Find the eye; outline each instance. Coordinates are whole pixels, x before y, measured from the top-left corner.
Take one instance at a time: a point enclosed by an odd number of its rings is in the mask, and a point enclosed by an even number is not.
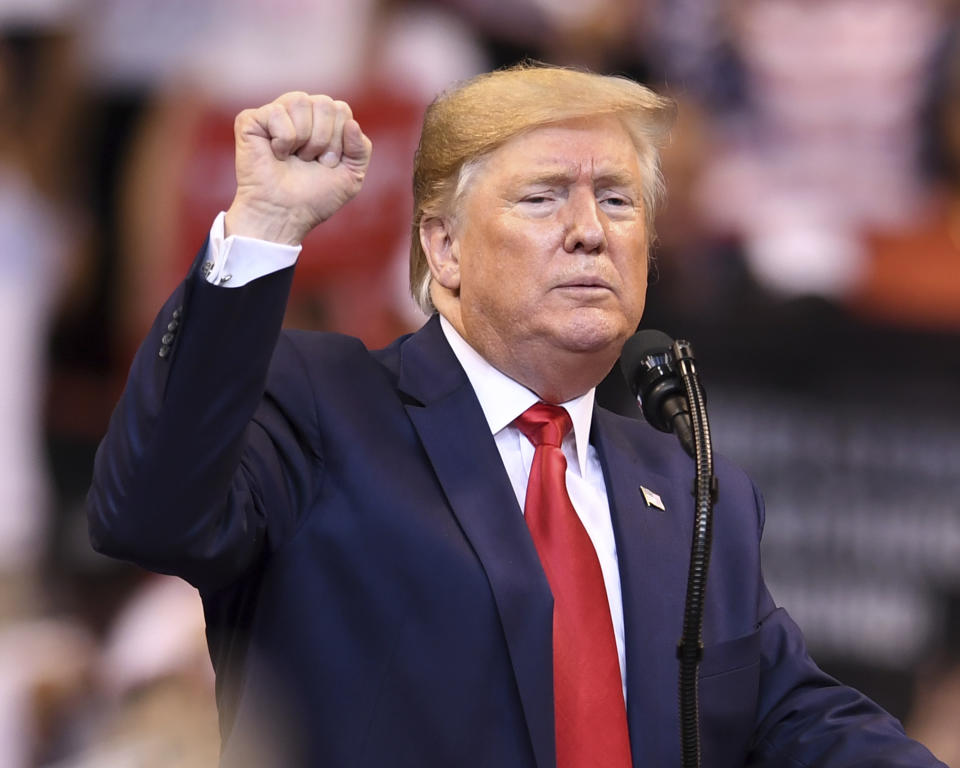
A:
[[[636,206],[634,200],[626,194],[614,192],[606,192],[598,196],[598,204],[602,210],[606,211],[609,216],[614,217],[633,217],[636,213]]]
[[[632,201],[629,199],[621,195],[608,195],[601,198],[599,202],[610,207],[628,207],[632,205]]]
[[[535,194],[523,198],[522,202],[532,204],[542,204],[552,202],[555,198],[551,195],[543,193]]]

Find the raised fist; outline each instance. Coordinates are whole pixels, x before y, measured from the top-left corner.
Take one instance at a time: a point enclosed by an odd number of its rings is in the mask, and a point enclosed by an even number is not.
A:
[[[349,105],[326,96],[291,92],[260,108],[244,110],[236,117],[235,125],[237,192],[225,218],[225,235],[242,235],[288,244],[299,244],[312,228],[332,215],[359,192],[371,157],[372,145],[353,118]]]

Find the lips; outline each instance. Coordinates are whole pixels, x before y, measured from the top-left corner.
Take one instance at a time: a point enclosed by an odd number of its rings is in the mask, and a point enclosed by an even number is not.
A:
[[[563,288],[601,288],[609,290],[613,290],[612,286],[609,282],[598,276],[581,275],[565,280],[556,287]]]

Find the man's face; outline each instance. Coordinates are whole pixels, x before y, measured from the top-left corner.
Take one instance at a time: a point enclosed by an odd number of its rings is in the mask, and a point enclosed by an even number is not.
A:
[[[511,358],[520,357],[520,365],[547,363],[556,352],[594,352],[615,347],[614,359],[624,341],[634,332],[643,311],[647,276],[647,253],[640,164],[634,144],[620,121],[613,116],[555,124],[518,135],[494,151],[471,179],[459,210],[459,219],[452,246],[459,263],[459,298],[462,332],[469,343],[495,365],[511,375]]]

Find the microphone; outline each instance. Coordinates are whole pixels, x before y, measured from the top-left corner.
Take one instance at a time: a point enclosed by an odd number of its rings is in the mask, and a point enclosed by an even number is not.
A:
[[[642,411],[649,424],[660,431],[675,433],[685,451],[692,457],[696,457],[690,411],[685,388],[675,367],[674,342],[666,333],[646,328],[634,334],[625,344],[621,353],[620,364],[626,379],[634,394],[639,400]]]
[[[699,668],[703,653],[703,620],[708,571],[712,541],[712,511],[717,495],[717,484],[713,469],[713,455],[704,396],[695,368],[692,345],[683,339],[675,342],[661,331],[645,330],[637,333],[626,342],[621,354],[621,365],[625,378],[638,398],[647,421],[658,430],[676,433],[684,449],[694,460],[696,469],[693,490],[695,510],[682,633],[677,649],[679,664],[679,694],[682,758],[683,768],[701,768]]]

